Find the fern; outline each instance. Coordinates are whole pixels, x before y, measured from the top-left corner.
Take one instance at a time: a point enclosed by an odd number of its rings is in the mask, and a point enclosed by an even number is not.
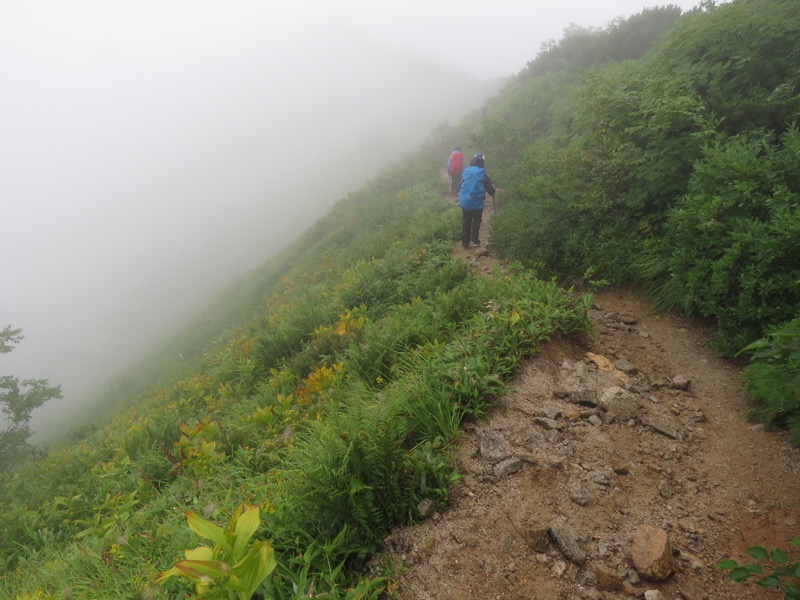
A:
[[[766,336],[744,348],[740,353],[750,353],[752,362],[744,371],[745,388],[756,405],[752,414],[767,424],[784,424],[788,426],[794,442],[800,444],[800,317],[772,330]]]

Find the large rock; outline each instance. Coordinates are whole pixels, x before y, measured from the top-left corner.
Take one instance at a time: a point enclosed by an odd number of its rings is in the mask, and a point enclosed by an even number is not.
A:
[[[634,566],[641,578],[650,581],[661,581],[667,578],[672,573],[674,568],[671,548],[668,535],[664,530],[650,525],[645,524],[638,527],[633,537],[631,555]]]
[[[600,406],[610,415],[619,421],[624,422],[629,420],[639,418],[641,411],[639,404],[635,396],[619,386],[612,386],[604,391],[600,399]]]

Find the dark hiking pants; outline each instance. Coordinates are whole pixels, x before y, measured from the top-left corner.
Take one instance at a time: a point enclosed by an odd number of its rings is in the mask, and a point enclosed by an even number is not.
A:
[[[470,240],[476,245],[480,245],[479,233],[482,217],[483,208],[475,210],[467,210],[462,208],[462,244],[464,248],[468,248]]]
[[[461,176],[460,172],[455,174],[450,174],[451,193],[454,195],[458,195],[461,183]]]

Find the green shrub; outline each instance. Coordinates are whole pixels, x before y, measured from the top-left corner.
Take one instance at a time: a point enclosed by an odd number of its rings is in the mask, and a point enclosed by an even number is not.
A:
[[[772,330],[764,337],[749,345],[740,352],[750,354],[751,363],[743,372],[746,390],[756,405],[753,414],[767,424],[775,424],[788,425],[794,443],[800,446],[800,317]]]
[[[773,144],[770,135],[737,138],[709,148],[704,161],[696,166],[689,192],[669,214],[663,239],[652,244],[647,255],[639,264],[641,278],[649,285],[657,305],[663,309],[675,308],[715,320],[719,327],[718,346],[730,355],[761,336],[765,327],[787,321],[795,316],[800,306],[800,254],[800,158],[800,132],[793,127],[781,137],[780,144]]]

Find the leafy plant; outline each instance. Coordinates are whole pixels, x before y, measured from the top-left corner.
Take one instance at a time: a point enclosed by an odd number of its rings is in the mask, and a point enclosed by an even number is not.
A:
[[[740,563],[733,559],[728,559],[718,562],[714,567],[718,569],[730,571],[728,578],[736,582],[744,582],[754,577],[758,577],[756,584],[761,587],[778,589],[784,593],[784,600],[800,600],[800,560],[791,561],[787,553],[777,548],[773,548],[769,551],[761,546],[752,546],[744,551],[757,562],[751,563]],[[796,537],[789,544],[800,548],[800,537]]]
[[[327,600],[354,600],[379,599],[386,588],[386,579],[382,577],[362,578],[356,579],[350,571],[359,564],[351,558],[359,553],[363,559],[367,551],[353,546],[349,529],[345,527],[334,539],[325,543],[313,543],[304,551],[278,561],[278,566],[272,577],[265,582],[265,594],[277,600],[305,600],[309,598],[317,598]]]
[[[243,503],[235,509],[228,525],[224,529],[192,512],[185,513],[188,526],[194,533],[212,542],[214,546],[201,546],[185,551],[186,559],[177,563],[170,569],[160,574],[156,581],[160,582],[177,575],[193,581],[197,595],[210,600],[250,600],[258,588],[276,567],[274,551],[267,541],[256,540],[250,543],[252,537],[260,525],[259,508],[255,504],[245,507]]]
[[[752,414],[768,424],[788,424],[794,443],[800,445],[800,317],[773,329],[765,336],[742,349],[739,354],[750,354],[751,364],[743,370],[745,388],[756,406]]]

